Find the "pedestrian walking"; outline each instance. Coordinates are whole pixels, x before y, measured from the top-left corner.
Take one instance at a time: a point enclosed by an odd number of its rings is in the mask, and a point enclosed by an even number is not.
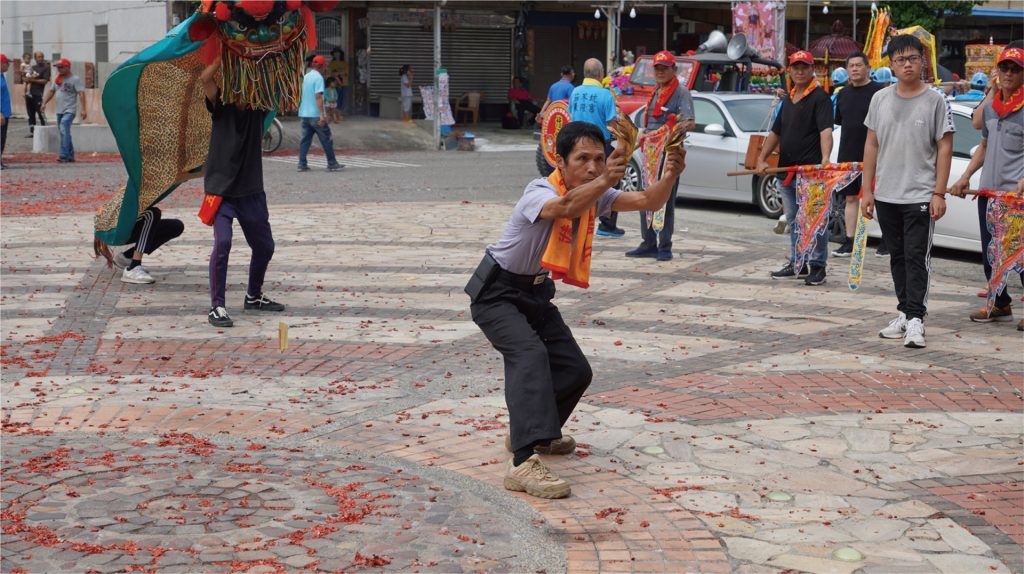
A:
[[[601,82],[604,76],[603,66],[599,60],[592,58],[584,62],[584,82],[572,91],[568,105],[571,121],[584,121],[598,127],[604,136],[606,155],[610,155],[612,148],[607,124],[618,115],[614,96],[611,91],[603,86]],[[606,215],[601,215],[596,233],[601,236],[610,237],[622,237],[625,231],[617,226],[617,212],[612,211]]]
[[[1006,48],[1000,54],[997,65],[998,89],[992,98],[988,100],[983,110],[982,139],[965,171],[952,187],[951,194],[963,198],[970,186],[970,178],[978,169],[982,170],[979,188],[988,190],[1013,191],[1024,197],[1024,87],[1024,48]],[[1013,322],[1012,299],[1005,288],[995,296],[995,305],[991,312],[985,307],[969,316],[971,321],[983,323],[996,322]],[[991,279],[992,267],[987,255],[992,238],[987,223],[988,197],[983,195],[977,198],[977,205],[982,246],[982,261],[986,280]],[[1024,331],[1024,318],[1017,325],[1018,330]],[[1020,278],[1024,285],[1024,272]]]
[[[302,133],[300,143],[298,161],[298,172],[308,171],[307,155],[312,142],[313,135],[316,134],[326,157],[328,171],[336,171],[342,169],[343,165],[338,163],[335,154],[332,133],[327,120],[327,110],[324,97],[325,83],[322,73],[326,62],[323,56],[317,55],[311,61],[310,68],[304,76],[302,86],[302,92],[298,114],[301,120]]]
[[[575,71],[571,66],[565,65],[560,70],[560,79],[553,83],[549,88],[546,99],[538,116],[542,120],[546,113],[548,107],[552,103],[558,101],[568,101],[574,89],[573,83],[575,76]]]
[[[767,157],[779,146],[779,168],[804,165],[814,165],[829,161],[832,147],[833,112],[831,100],[814,76],[813,67],[813,57],[809,51],[800,50],[790,56],[787,70],[790,87],[763,146],[757,163],[759,173],[765,178],[768,167]],[[785,185],[781,179],[779,183],[790,233],[790,246],[788,262],[769,276],[773,279],[785,279],[805,277],[805,285],[821,285],[825,283],[828,251],[828,236],[817,237],[809,259],[809,264],[796,270],[796,248],[798,231],[795,221],[798,210],[795,181]]]
[[[401,84],[400,88],[401,104],[403,117],[403,121],[407,123],[411,123],[413,88],[413,70],[411,65],[406,64],[400,67],[400,80]]]
[[[46,86],[50,83],[51,73],[50,65],[46,61],[43,53],[37,51],[34,55],[34,63],[31,67],[31,75],[26,77],[25,81],[27,84],[25,98],[30,131],[26,137],[32,138],[38,117],[38,125],[45,126],[46,122],[45,109],[43,105],[43,99]]]
[[[862,162],[867,131],[864,123],[872,97],[885,86],[870,80],[868,58],[862,51],[849,55],[846,61],[846,70],[849,78],[844,88],[836,95],[834,109],[835,113],[834,122],[842,128],[837,157],[837,162]],[[854,243],[853,239],[860,210],[859,199],[861,184],[860,175],[856,180],[838,192],[845,200],[844,212],[845,236],[843,244],[830,253],[834,256],[847,258],[852,254]]]
[[[108,246],[98,238],[94,238],[94,250],[97,256],[102,256],[106,259],[108,267],[115,266],[122,270],[121,282],[132,284],[151,284],[156,281],[142,265],[143,256],[151,254],[168,242],[180,236],[185,228],[183,222],[177,219],[163,219],[161,210],[154,206],[144,210],[139,217],[126,244],[127,249],[111,251]],[[114,201],[120,201],[119,197]]]
[[[678,80],[675,57],[669,51],[661,51],[655,55],[653,61],[655,78],[657,86],[648,103],[644,115],[643,128],[645,132],[653,131],[661,127],[667,122],[670,115],[675,114],[688,131],[694,129],[694,107],[690,91]],[[672,238],[674,231],[674,215],[678,184],[678,180],[665,205],[664,227],[659,233],[647,225],[644,214],[640,215],[642,242],[637,248],[625,253],[626,257],[654,258],[658,261],[668,261],[672,259]],[[660,205],[654,209],[661,209]]]
[[[11,100],[9,87],[6,78],[6,74],[10,64],[6,55],[0,53],[0,170],[4,169],[4,165],[2,161],[2,157],[6,144],[9,118],[12,114]]]
[[[575,439],[560,432],[592,380],[592,369],[553,301],[556,280],[586,288],[589,284],[593,233],[596,216],[613,211],[652,210],[666,201],[684,165],[684,151],[669,155],[661,179],[644,192],[623,192],[612,187],[621,180],[628,157],[618,150],[606,159],[603,133],[593,124],[576,121],[565,124],[556,139],[557,166],[550,176],[530,182],[516,205],[499,241],[488,246],[482,261],[465,288],[471,299],[471,317],[505,360],[505,395],[510,417],[510,434],[505,447],[514,454],[505,467],[504,488],[543,498],[564,498],[572,492],[568,483],[549,470],[538,454],[568,454],[575,451]]]
[[[56,93],[56,117],[58,126],[60,143],[58,163],[75,162],[75,156],[72,138],[72,123],[78,113],[79,102],[81,106],[81,118],[83,122],[87,119],[87,105],[85,93],[85,83],[81,78],[71,73],[71,62],[63,57],[56,65],[58,74],[52,83],[42,103],[44,109]]]
[[[899,315],[878,333],[881,338],[903,339],[905,348],[922,348],[926,346],[924,325],[930,282],[930,259],[934,222],[942,217],[946,212],[945,196],[951,164],[954,127],[951,110],[945,96],[929,87],[921,78],[924,61],[924,47],[918,38],[906,34],[893,37],[888,44],[888,53],[897,77],[897,83],[878,92],[872,99],[865,122],[868,130],[864,154],[861,209],[866,218],[873,218],[876,210],[883,237],[890,252],[890,267],[897,297]]]
[[[211,305],[207,320],[215,327],[233,327],[233,322],[225,307],[227,270],[232,241],[233,222],[237,219],[252,253],[249,269],[248,285],[243,310],[281,312],[285,306],[268,298],[262,291],[267,268],[275,250],[263,181],[262,162],[262,139],[266,111],[224,103],[215,77],[220,75],[220,59],[204,68],[200,76],[207,108],[212,115],[212,127],[204,181],[205,195],[222,198],[214,218],[214,243],[209,265]]]

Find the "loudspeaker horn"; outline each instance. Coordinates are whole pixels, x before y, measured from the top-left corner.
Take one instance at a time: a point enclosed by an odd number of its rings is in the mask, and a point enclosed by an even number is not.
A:
[[[708,40],[698,46],[698,52],[724,52],[728,44],[728,39],[722,31],[714,30],[709,33]]]
[[[726,50],[727,56],[731,59],[738,60],[756,57],[760,55],[753,47],[748,45],[747,39],[743,33],[736,33],[728,43]]]

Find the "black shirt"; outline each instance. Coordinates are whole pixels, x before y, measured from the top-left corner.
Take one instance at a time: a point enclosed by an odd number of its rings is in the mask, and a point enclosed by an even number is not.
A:
[[[44,63],[42,64],[33,64],[32,69],[35,74],[35,79],[39,79],[46,80],[48,84],[51,77],[51,67],[49,63]],[[45,83],[31,83],[29,86],[29,93],[33,96],[43,96],[46,85]]]
[[[833,113],[831,99],[822,88],[817,88],[794,105],[789,97],[783,100],[782,107],[771,129],[779,138],[780,152],[779,167],[787,167],[795,165],[810,165],[822,163],[820,140],[820,131],[833,128]]]
[[[260,110],[243,109],[231,104],[223,104],[219,90],[215,103],[206,98],[207,109],[212,113],[212,130],[204,180],[205,194],[233,198],[264,192],[262,169],[262,140],[265,112]]]
[[[838,162],[858,162],[863,161],[863,154],[868,129],[864,124],[873,95],[884,87],[881,83],[871,81],[860,87],[848,85],[841,90],[836,97],[835,114],[834,122],[842,128],[838,151]]]

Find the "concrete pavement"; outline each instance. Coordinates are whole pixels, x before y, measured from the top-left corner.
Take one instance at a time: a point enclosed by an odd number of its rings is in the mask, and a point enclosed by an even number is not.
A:
[[[501,489],[507,427],[501,360],[470,320],[462,286],[486,243],[496,238],[531,167],[523,153],[451,155],[466,175],[412,200],[398,198],[452,165],[432,165],[433,154],[369,154],[373,160],[409,165],[354,168],[345,178],[379,182],[388,194],[344,180],[342,196],[321,173],[317,195],[284,189],[270,209],[278,245],[266,292],[290,306],[282,316],[241,313],[248,250],[239,240],[229,274],[228,305],[237,327],[218,331],[206,324],[209,231],[194,222],[194,188],[169,199],[166,214],[186,220],[186,234],[145,261],[158,282],[151,286],[126,285],[89,256],[92,208],[118,177],[115,163],[36,164],[4,172],[2,244],[3,394],[3,571],[117,571],[724,572],[1024,572],[1024,463],[1022,459],[1024,338],[1011,324],[978,325],[965,317],[980,302],[964,261],[935,261],[926,349],[913,351],[876,336],[895,308],[885,260],[869,258],[861,291],[853,295],[836,276],[820,289],[766,279],[783,249],[766,219],[684,207],[675,261],[659,263],[622,258],[638,237],[638,217],[624,214],[625,240],[596,239],[592,289],[560,287],[556,301],[594,366],[595,382],[566,430],[580,442],[576,454],[547,462],[573,485],[572,498],[547,502]],[[266,161],[268,181],[295,181],[291,165]],[[289,349],[279,350],[278,321],[289,324]],[[479,177],[496,182],[494,191],[477,190]],[[76,198],[53,210],[55,197]]]

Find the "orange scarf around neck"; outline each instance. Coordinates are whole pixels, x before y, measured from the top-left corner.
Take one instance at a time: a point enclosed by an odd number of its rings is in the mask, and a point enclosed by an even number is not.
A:
[[[820,84],[816,77],[806,88],[801,96],[801,99],[805,98],[821,85]],[[787,79],[790,85],[789,94],[791,102],[796,103],[797,86]]]
[[[1003,102],[1001,89],[996,93],[991,105],[999,118],[1003,118],[1009,114],[1017,111],[1024,107],[1024,86],[1020,86],[1007,100]]]
[[[589,283],[593,236],[595,229],[596,205],[591,207],[579,219],[578,229],[573,233],[574,220],[566,218],[554,220],[546,249],[542,257],[541,267],[551,271],[553,280],[560,280],[567,284],[588,289]],[[548,178],[561,198],[568,192],[560,172],[557,168]]]

